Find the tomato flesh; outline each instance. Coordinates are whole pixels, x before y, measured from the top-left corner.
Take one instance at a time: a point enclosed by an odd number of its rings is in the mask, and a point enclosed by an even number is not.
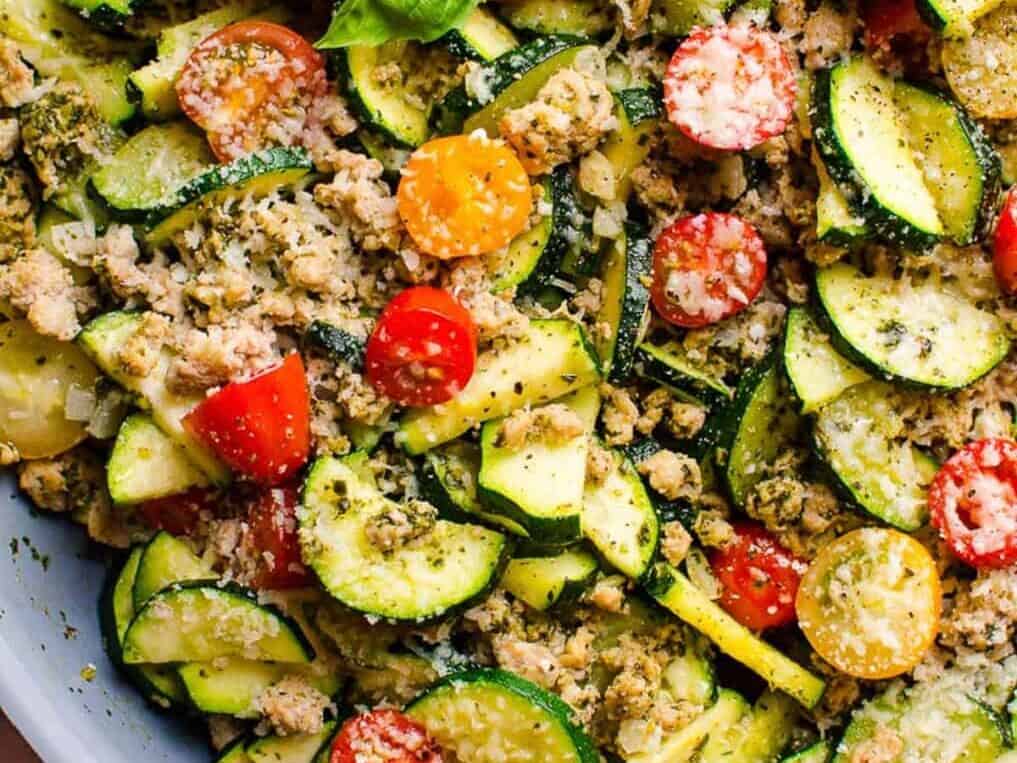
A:
[[[762,527],[751,523],[739,523],[735,525],[736,540],[727,547],[714,551],[710,559],[711,568],[723,587],[719,603],[733,617],[748,628],[759,631],[788,624],[795,620],[795,599],[801,578],[806,568],[805,563],[779,544],[772,534]]]
[[[1017,189],[1011,189],[1006,198],[999,219],[993,243],[993,260],[995,274],[1001,289],[1008,294],[1017,296]]]
[[[915,0],[865,0],[861,5],[860,11],[864,27],[864,43],[876,61],[887,70],[918,71],[928,65],[926,49],[932,37],[932,30],[922,19],[917,9]]]
[[[298,537],[296,511],[299,501],[298,491],[293,485],[262,491],[249,506],[248,521],[253,545],[260,554],[259,569],[254,581],[255,588],[277,590],[305,587],[314,579],[302,562]]]
[[[389,763],[443,763],[445,759],[439,746],[429,735],[424,727],[400,712],[390,709],[378,709],[357,716],[347,721],[339,731],[332,746],[330,763],[365,763],[369,761],[385,761]]]
[[[943,465],[930,486],[928,500],[932,522],[956,556],[976,568],[1002,568],[1017,562],[1017,442],[1000,438],[987,438],[969,444],[949,458]]]
[[[371,384],[388,397],[405,406],[427,406],[448,401],[461,391],[472,376],[476,362],[476,329],[468,312],[446,291],[432,287],[413,287],[402,292],[385,307],[366,346],[366,375]]]
[[[655,244],[651,293],[654,306],[663,318],[676,325],[687,328],[695,328],[711,324],[740,312],[752,302],[761,290],[766,276],[767,257],[763,242],[753,227],[737,216],[715,212],[708,212],[678,220],[662,232]]]
[[[146,523],[152,528],[166,531],[174,535],[188,535],[194,531],[203,512],[213,512],[219,502],[219,492],[209,488],[194,488],[183,493],[146,501],[139,506],[139,512]]]
[[[746,150],[784,132],[793,114],[797,90],[795,73],[778,37],[772,33],[749,25],[719,26],[694,29],[672,55],[664,80],[664,101],[670,121],[689,138],[708,147],[724,150]]]
[[[248,381],[230,383],[204,400],[185,416],[184,425],[193,434],[208,445],[234,471],[262,485],[275,486],[288,482],[306,462],[310,451],[310,397],[302,359],[295,353],[287,357],[282,364]]]
[[[176,91],[182,111],[207,133],[210,146],[218,158],[225,162],[273,145],[293,145],[300,142],[311,103],[328,91],[323,57],[302,37],[284,26],[262,21],[241,21],[215,32],[196,46],[188,58],[176,83]]]

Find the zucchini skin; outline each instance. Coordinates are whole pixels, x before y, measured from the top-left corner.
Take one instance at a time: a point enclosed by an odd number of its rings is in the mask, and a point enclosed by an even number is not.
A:
[[[643,479],[644,486],[658,514],[661,523],[676,521],[680,522],[688,531],[692,532],[699,511],[692,502],[682,499],[670,500],[653,490],[648,481]],[[624,453],[635,467],[664,448],[663,445],[651,436],[630,444],[623,449]]]
[[[574,178],[567,164],[555,168],[547,182],[551,197],[552,211],[551,232],[538,261],[530,274],[517,288],[518,294],[533,296],[549,285],[559,272],[563,261],[567,253],[581,234],[581,230],[576,221],[582,218],[574,188]]]
[[[972,119],[965,109],[948,96],[943,95],[940,91],[929,88],[924,88],[945,98],[954,105],[958,120],[974,151],[982,171],[982,202],[970,240],[956,242],[962,245],[973,243],[988,236],[992,229],[1003,190],[1003,170],[1001,158],[994,148],[981,126]]]
[[[636,355],[638,340],[650,300],[650,292],[641,280],[652,271],[653,244],[645,227],[637,223],[627,222],[625,226],[625,270],[623,278],[624,293],[620,308],[620,313],[614,341],[613,354],[607,376],[608,383],[620,384],[629,378]]]
[[[349,364],[353,370],[358,371],[363,368],[366,350],[366,341],[342,329],[322,320],[315,320],[310,325],[305,333],[303,338],[305,346],[320,350],[334,362]]]
[[[663,116],[662,93],[658,87],[634,87],[621,90],[615,93],[615,98],[621,105],[630,124],[635,127],[645,121],[658,119]]]

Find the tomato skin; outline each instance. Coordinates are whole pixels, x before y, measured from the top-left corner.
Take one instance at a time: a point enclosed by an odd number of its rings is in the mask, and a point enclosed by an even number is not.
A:
[[[197,526],[201,513],[214,511],[220,501],[220,494],[216,489],[197,487],[183,493],[146,501],[139,506],[139,510],[146,523],[154,529],[163,530],[173,535],[189,535]]]
[[[866,49],[870,51],[877,62],[886,69],[914,71],[928,65],[926,48],[933,35],[932,29],[925,23],[918,12],[915,0],[863,0],[860,11],[864,27],[864,41]]]
[[[249,505],[248,520],[253,546],[262,554],[259,571],[254,581],[254,586],[259,589],[280,590],[305,587],[312,582],[313,576],[302,563],[297,528],[296,510],[299,503],[299,492],[293,485],[261,491]]]
[[[364,761],[384,760],[388,763],[444,763],[445,759],[441,750],[428,734],[424,727],[400,712],[392,709],[378,709],[354,717],[345,722],[333,742],[329,763],[360,763]]]
[[[998,282],[1002,290],[1009,295],[1017,295],[1017,188],[1012,188],[1008,193],[1003,205],[993,241],[993,257],[994,271]]]
[[[262,485],[275,486],[288,482],[307,461],[310,449],[310,397],[303,362],[299,354],[295,353],[288,356],[280,365],[245,382],[232,382],[205,399],[186,415],[183,422],[188,431],[207,444],[234,471]]]
[[[385,307],[366,346],[366,375],[371,384],[388,397],[403,405],[418,406],[435,405],[452,399],[472,377],[476,362],[476,330],[470,314],[447,291],[433,287],[419,286],[404,290]]]
[[[754,228],[737,216],[714,211],[677,220],[660,234],[655,244],[651,295],[655,308],[664,319],[683,328],[700,328],[736,314],[747,307],[761,291],[766,275],[767,258],[764,244]],[[670,282],[676,277],[683,293],[691,296],[674,298]]]
[[[741,522],[735,524],[736,540],[727,547],[714,551],[710,557],[711,569],[724,587],[719,604],[740,623],[753,630],[759,631],[788,624],[796,620],[795,599],[806,564],[778,543],[774,536],[761,526],[753,523]]]
[[[930,486],[928,500],[932,522],[957,557],[975,568],[1002,568],[1017,562],[1017,442],[1000,438],[987,438],[970,443],[950,457],[942,466]]]

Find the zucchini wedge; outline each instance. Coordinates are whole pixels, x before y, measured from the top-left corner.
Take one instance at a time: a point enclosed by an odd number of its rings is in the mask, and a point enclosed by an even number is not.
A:
[[[838,397],[847,389],[868,380],[869,375],[846,359],[833,348],[828,337],[804,307],[792,307],[786,319],[783,349],[783,364],[795,395],[801,403],[801,412],[806,414],[815,412]]]
[[[315,460],[306,479],[301,506],[298,512],[300,542],[304,561],[313,569],[328,592],[347,607],[374,617],[406,621],[419,621],[439,617],[484,595],[498,579],[508,549],[506,536],[485,528],[439,520],[413,543],[384,552],[371,543],[366,533],[369,521],[397,507],[374,487],[366,483],[343,460],[326,456]]]
[[[739,0],[652,0],[650,15],[650,28],[656,34],[672,37],[685,37],[697,26],[712,26],[723,22],[725,17],[739,4]]]
[[[680,343],[676,341],[669,341],[663,344],[656,344],[647,340],[638,346],[635,355],[635,367],[636,373],[666,386],[689,398],[693,402],[709,406],[724,405],[734,398],[734,390],[721,378],[691,361]]]
[[[719,649],[758,674],[774,688],[782,690],[807,708],[813,708],[819,701],[825,688],[823,680],[803,668],[740,624],[697,588],[681,573],[663,562],[655,566],[652,576],[644,585],[648,593],[660,604],[714,642]]]
[[[610,383],[621,383],[627,379],[633,366],[637,346],[648,321],[650,294],[643,282],[651,273],[653,244],[643,226],[626,222],[623,235],[614,240],[612,247],[602,260],[599,275],[602,285],[600,310],[597,316],[596,346],[606,378]]]
[[[900,416],[894,409],[892,389],[883,382],[873,381],[851,387],[837,399],[821,409],[815,419],[814,436],[817,450],[832,472],[841,493],[853,504],[865,512],[897,528],[908,532],[916,530],[925,524],[928,514],[926,499],[927,488],[938,470],[937,462],[904,439],[906,432]]]
[[[974,22],[1000,5],[1001,0],[919,0],[916,4],[918,12],[924,21],[944,36],[952,38],[961,38],[969,36],[973,30]]]
[[[517,557],[510,561],[500,581],[499,585],[515,597],[535,609],[543,611],[572,604],[591,586],[599,567],[596,558],[583,548],[566,549],[555,556],[525,558]]]
[[[779,763],[828,763],[833,753],[833,748],[831,744],[823,739],[814,743],[808,747],[790,755],[781,758]]]
[[[466,18],[462,25],[448,32],[442,40],[451,53],[460,58],[489,62],[517,47],[519,42],[512,30],[504,24],[486,7],[481,6],[475,8]]]
[[[921,250],[929,248],[943,236],[944,229],[932,195],[925,184],[925,179],[909,146],[903,121],[893,100],[893,82],[865,56],[855,56],[817,73],[810,113],[815,145],[831,177],[837,184],[853,212],[863,218],[875,233],[890,243]]]
[[[761,695],[750,709],[737,722],[712,733],[700,753],[697,763],[748,763],[758,761],[773,761],[790,740],[797,714],[797,708],[793,699],[785,694],[766,691]]]
[[[718,693],[717,701],[687,725],[665,736],[662,740],[659,749],[651,753],[640,753],[627,759],[627,763],[685,763],[692,761],[707,739],[736,724],[751,708],[741,695],[729,689],[721,689]]]
[[[449,674],[409,704],[405,713],[422,724],[442,747],[451,751],[458,759],[475,763],[499,763],[503,761],[528,760],[553,761],[557,763],[597,763],[600,759],[592,742],[583,730],[570,707],[557,696],[514,674],[494,669],[477,669]]]
[[[411,454],[419,454],[455,438],[482,422],[507,415],[517,408],[545,403],[600,381],[599,361],[581,326],[566,319],[531,320],[525,335],[508,348],[483,354],[478,359],[476,370],[465,388],[450,402],[432,407],[416,409],[403,416],[395,440]]]
[[[163,432],[148,415],[139,413],[129,416],[120,427],[106,469],[107,484],[113,503],[120,505],[128,505],[185,492],[190,489],[209,485],[208,478],[191,460],[182,446]]]
[[[252,763],[246,753],[246,746],[250,741],[248,736],[241,734],[238,738],[228,744],[219,754],[214,763]]]
[[[176,583],[208,580],[214,578],[216,573],[197,556],[185,542],[164,531],[159,531],[145,547],[136,570],[132,591],[135,610],[140,610],[153,595]]]
[[[591,37],[610,32],[614,25],[612,17],[603,4],[594,0],[571,0],[564,2],[557,0],[509,0],[499,4],[499,11],[512,27],[542,35],[554,35],[559,34]]]
[[[842,262],[817,271],[815,278],[816,291],[823,321],[837,350],[876,377],[895,380],[918,387],[948,390],[967,386],[991,371],[1007,354],[1011,343],[1003,323],[997,316],[981,310],[935,285],[914,285],[883,275],[867,276],[854,266]]]
[[[616,185],[613,199],[624,201],[628,199],[632,188],[631,174],[649,155],[652,135],[662,114],[661,98],[654,89],[637,87],[623,90],[615,93],[618,127],[610,133],[599,150],[611,164]]]
[[[321,748],[331,740],[338,724],[337,720],[324,721],[322,728],[318,733],[283,736],[272,735],[254,739],[246,745],[244,752],[250,763],[314,763]]]
[[[133,0],[61,0],[65,5],[78,11],[81,16],[99,28],[113,32],[120,30],[129,17],[133,14]]]
[[[819,241],[837,247],[850,248],[871,234],[863,219],[854,214],[839,187],[832,180],[822,161],[813,150],[813,160],[819,183],[819,189],[816,205],[817,227],[817,237]]]

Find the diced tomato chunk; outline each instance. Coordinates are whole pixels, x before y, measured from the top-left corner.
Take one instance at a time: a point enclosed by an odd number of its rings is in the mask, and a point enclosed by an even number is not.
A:
[[[291,480],[307,461],[310,448],[310,397],[303,362],[299,354],[293,353],[282,364],[247,381],[230,383],[204,400],[184,417],[184,426],[204,442],[234,471],[260,484],[270,486],[281,485]]]
[[[356,716],[345,723],[333,742],[330,763],[361,763],[365,761],[385,761],[389,763],[444,763],[445,758],[440,748],[422,725],[398,711],[391,709],[378,709]]]
[[[140,514],[148,525],[156,529],[164,530],[174,535],[188,535],[194,531],[203,512],[212,514],[220,501],[220,492],[210,488],[193,488],[186,492],[143,502],[139,508]]]
[[[1001,211],[994,239],[993,261],[996,278],[1002,290],[1009,295],[1017,295],[1017,187],[1009,191]]]
[[[863,21],[865,46],[879,65],[888,70],[896,72],[920,70],[928,66],[927,47],[932,37],[932,30],[922,19],[917,9],[915,0],[862,0],[860,8],[860,13]]]
[[[263,490],[250,505],[248,516],[252,543],[259,556],[258,564],[259,570],[254,582],[255,588],[277,590],[306,587],[314,578],[302,562],[298,536],[296,512],[299,501],[298,489],[292,486]]]

